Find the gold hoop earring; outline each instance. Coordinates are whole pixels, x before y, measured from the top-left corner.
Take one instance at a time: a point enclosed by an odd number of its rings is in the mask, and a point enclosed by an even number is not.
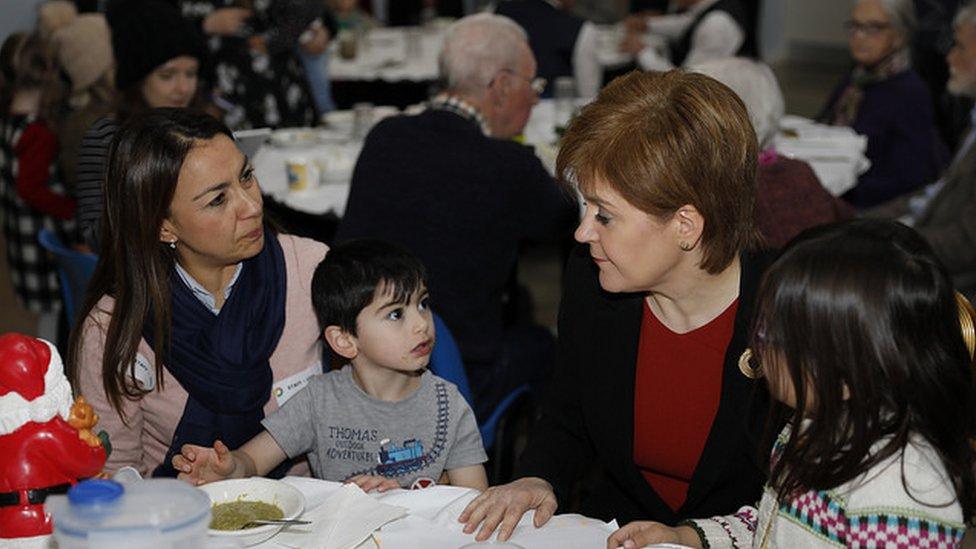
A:
[[[976,319],[976,311],[966,297],[956,290],[955,294],[962,336],[972,361],[974,357],[974,351],[976,351],[976,326],[974,326],[974,319]]]
[[[739,370],[744,376],[750,379],[758,379],[762,378],[764,374],[761,365],[754,367],[751,364],[753,354],[750,348],[746,348],[740,356],[738,363]]]

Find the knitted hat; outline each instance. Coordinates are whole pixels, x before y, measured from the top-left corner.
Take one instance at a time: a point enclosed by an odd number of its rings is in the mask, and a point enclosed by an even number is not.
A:
[[[95,13],[78,15],[74,20],[53,32],[52,39],[59,64],[72,80],[72,93],[85,90],[97,81],[112,67],[113,59],[109,28],[103,15]]]
[[[43,38],[49,38],[56,30],[72,22],[77,16],[77,9],[74,3],[67,0],[50,0],[38,6],[38,16],[37,29]]]
[[[116,89],[123,90],[140,82],[159,66],[176,57],[189,56],[198,59],[202,66],[206,60],[205,45],[198,29],[190,22],[184,19],[176,6],[163,0],[115,0],[108,6],[107,17],[111,29],[112,43],[116,61]]]

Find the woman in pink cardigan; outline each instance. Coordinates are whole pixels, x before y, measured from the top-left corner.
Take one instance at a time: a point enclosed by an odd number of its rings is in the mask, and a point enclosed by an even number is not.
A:
[[[153,476],[176,476],[169,463],[183,443],[208,445],[218,438],[235,448],[261,430],[260,420],[303,386],[309,377],[322,371],[319,331],[310,300],[310,284],[314,269],[328,250],[324,244],[275,232],[264,224],[260,188],[248,159],[238,150],[228,129],[219,121],[177,109],[159,109],[131,119],[121,129],[109,152],[106,191],[100,257],[82,311],[83,325],[72,334],[68,370],[76,393],[84,394],[97,412],[114,448],[106,465],[109,471],[128,465]],[[291,463],[275,472],[282,475]]]

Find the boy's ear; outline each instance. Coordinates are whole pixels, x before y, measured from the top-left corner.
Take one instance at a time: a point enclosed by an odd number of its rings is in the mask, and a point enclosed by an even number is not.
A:
[[[330,325],[324,330],[323,337],[332,349],[338,354],[344,358],[352,360],[358,353],[358,348],[356,338],[340,327],[335,325]]]

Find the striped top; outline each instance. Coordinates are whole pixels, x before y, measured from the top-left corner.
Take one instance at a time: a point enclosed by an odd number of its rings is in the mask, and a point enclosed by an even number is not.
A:
[[[77,223],[81,238],[94,250],[98,250],[104,195],[103,183],[106,177],[109,148],[112,141],[119,128],[119,124],[112,118],[104,117],[96,121],[86,133],[83,138],[79,149],[77,163],[77,183],[75,189],[75,194],[77,201]]]

